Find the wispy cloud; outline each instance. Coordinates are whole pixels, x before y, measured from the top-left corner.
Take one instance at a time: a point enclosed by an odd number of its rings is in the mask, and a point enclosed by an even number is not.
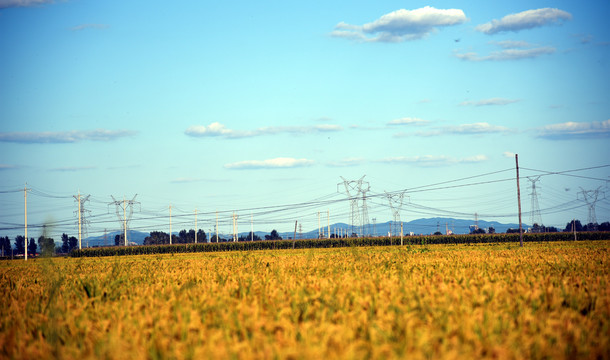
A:
[[[327,166],[332,167],[348,167],[357,166],[362,164],[366,161],[364,158],[354,157],[352,158],[345,158],[338,161],[331,162],[327,163]]]
[[[63,167],[53,168],[49,169],[52,171],[63,172],[73,172],[91,170],[97,169],[97,167],[95,166],[75,166],[73,167]]]
[[[501,41],[494,41],[489,43],[494,44],[500,47],[505,49],[518,48],[527,48],[532,47],[532,45],[526,41],[512,40],[505,40]]]
[[[457,25],[466,22],[467,19],[463,11],[459,9],[437,9],[433,7],[427,6],[419,9],[412,10],[400,9],[384,15],[372,22],[361,25],[354,25],[343,22],[338,23],[330,35],[336,37],[363,42],[401,42],[421,39],[436,31],[440,27]]]
[[[543,47],[533,48],[528,49],[514,48],[491,52],[488,56],[481,56],[474,52],[462,53],[455,53],[455,57],[467,61],[479,62],[482,61],[505,61],[514,60],[531,59],[546,55],[553,54],[556,50],[555,48],[548,46]]]
[[[0,132],[0,142],[29,143],[74,143],[82,141],[112,141],[124,137],[133,136],[138,132],[127,130],[117,130],[95,129],[97,130],[85,131],[44,132]]]
[[[522,30],[535,28],[551,24],[557,24],[567,20],[571,20],[572,16],[570,13],[556,8],[542,8],[540,9],[529,10],[518,13],[506,15],[502,19],[498,20],[495,19],[490,22],[475,27],[476,30],[486,34],[494,34],[504,32],[517,32]]]
[[[253,130],[238,130],[228,129],[225,125],[215,122],[207,126],[198,125],[189,127],[185,132],[186,135],[194,137],[214,137],[237,138],[253,137],[258,136],[280,134],[284,133],[293,134],[303,134],[340,131],[344,129],[340,126],[331,124],[323,124],[311,126],[293,127],[284,126],[276,127],[264,127]]]
[[[501,154],[505,157],[509,158],[513,158],[515,157],[515,153],[506,151]]]
[[[487,161],[488,157],[484,155],[477,155],[470,157],[458,158],[442,155],[438,156],[430,155],[422,155],[424,156],[400,157],[392,157],[379,160],[379,162],[386,163],[394,163],[409,164],[420,167],[440,167],[468,163],[477,163]]]
[[[392,126],[401,125],[423,125],[429,123],[429,121],[422,119],[418,118],[406,117],[389,121],[387,124]]]
[[[465,101],[459,104],[459,105],[464,106],[480,106],[501,105],[505,105],[518,102],[520,100],[501,98],[489,98],[491,99],[486,99],[475,101]]]
[[[0,0],[0,10],[1,8],[24,7],[30,7],[42,5],[48,3],[52,3],[55,1],[51,0]]]
[[[478,123],[467,124],[463,124],[456,126],[449,126],[441,128],[442,132],[445,134],[481,134],[498,133],[510,131],[507,127],[495,125],[492,125],[486,122],[480,122]]]
[[[314,164],[314,160],[304,159],[305,158],[300,159],[280,157],[280,158],[269,159],[265,160],[250,160],[231,163],[224,165],[225,168],[230,169],[242,170],[247,169],[273,169],[288,168],[303,167],[310,166]]]
[[[69,29],[72,31],[80,31],[88,29],[105,29],[109,28],[109,25],[105,24],[83,24],[75,26]]]
[[[17,169],[18,167],[16,165],[4,164],[0,164],[0,171],[7,170]]]
[[[540,129],[538,137],[552,140],[583,139],[606,138],[610,137],[610,119],[599,122],[595,121],[591,122],[568,122],[548,125]]]
[[[447,135],[479,135],[510,132],[510,129],[504,126],[492,125],[486,122],[478,122],[480,123],[463,124],[452,126],[448,126],[433,128],[428,131],[423,131],[411,133],[398,133],[393,136],[398,138],[412,136],[427,137]]]
[[[203,178],[183,177],[179,177],[181,178],[177,178],[170,180],[170,183],[175,184],[200,183],[198,182],[226,182],[226,180],[224,179],[217,179]]]

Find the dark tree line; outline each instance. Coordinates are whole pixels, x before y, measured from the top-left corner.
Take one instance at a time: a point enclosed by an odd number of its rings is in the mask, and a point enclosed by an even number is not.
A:
[[[143,244],[145,245],[149,245],[170,244],[170,238],[168,233],[157,231],[152,231],[150,235],[145,238]],[[189,230],[181,230],[178,235],[172,234],[171,241],[172,244],[180,244],[195,243],[195,230],[191,229]],[[200,243],[207,242],[207,236],[205,232],[201,229],[199,229],[196,234],[197,234],[197,242]],[[124,245],[123,235],[117,235],[115,238],[115,245]],[[120,243],[117,243],[117,237],[120,237]]]

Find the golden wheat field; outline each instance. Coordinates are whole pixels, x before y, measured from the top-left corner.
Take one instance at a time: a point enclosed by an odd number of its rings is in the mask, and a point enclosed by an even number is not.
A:
[[[610,358],[610,241],[529,243],[522,249],[515,245],[453,245],[377,247],[157,255],[105,258],[64,258],[4,261],[0,263],[0,358],[21,359],[183,359],[230,358],[239,359],[404,358],[425,359],[448,358],[573,358],[596,359]]]

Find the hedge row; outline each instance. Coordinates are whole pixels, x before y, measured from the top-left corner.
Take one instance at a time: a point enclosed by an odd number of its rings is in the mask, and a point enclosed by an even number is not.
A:
[[[385,246],[400,245],[401,241],[399,237],[376,237],[373,238],[310,239],[304,240],[257,241],[212,243],[136,246],[125,246],[92,248],[87,248],[80,250],[74,250],[70,253],[70,257],[90,257],[111,256],[178,253],[205,252],[244,251],[252,250],[322,248],[365,246]],[[420,245],[433,244],[470,244],[493,243],[510,243],[519,242],[519,234],[483,234],[479,235],[468,235],[412,236],[404,237],[403,243]],[[569,241],[574,239],[574,235],[570,233],[538,233],[522,235],[524,242]],[[599,240],[610,239],[610,232],[583,232],[578,234],[578,240]]]

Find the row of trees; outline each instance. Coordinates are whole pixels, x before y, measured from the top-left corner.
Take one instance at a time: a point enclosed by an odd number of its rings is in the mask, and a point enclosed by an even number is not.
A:
[[[168,233],[157,231],[153,231],[144,240],[143,245],[149,245],[170,244],[170,238]],[[180,244],[195,243],[195,230],[191,229],[189,230],[182,230],[176,235],[172,234],[171,243],[174,244]],[[259,236],[250,232],[249,234],[240,236],[237,241],[258,241],[262,239]],[[199,229],[197,232],[197,243],[203,243],[207,242],[207,235],[203,230]],[[282,238],[276,230],[273,230],[269,235],[265,235],[265,240],[281,240]],[[212,235],[210,242],[214,243],[232,241],[232,239],[226,239]],[[124,245],[124,235],[115,235],[115,245]]]
[[[57,247],[53,238],[42,235],[36,240],[34,237],[30,238],[27,245],[29,254],[35,254],[39,253],[43,256],[50,256],[56,253],[62,253],[66,254],[73,250],[78,248],[78,239],[73,236],[69,236],[64,233],[61,238],[61,246]],[[14,239],[14,247],[11,246],[11,242],[8,236],[0,237],[0,256],[23,255],[25,251],[25,236],[18,235]],[[578,219],[567,223],[562,232],[605,231],[610,231],[610,222],[604,222],[600,224],[594,223],[583,225]],[[144,245],[152,245],[169,244],[169,234],[164,232],[154,231],[144,239]],[[178,235],[172,234],[172,244],[180,244],[195,243],[195,230],[192,229],[188,230],[181,230]],[[542,233],[559,232],[558,228],[535,224],[529,230],[533,233]],[[238,237],[238,241],[257,241],[262,240],[259,236],[251,232],[247,235]],[[197,243],[203,243],[207,242],[207,234],[201,229],[197,231]],[[272,230],[270,234],[265,236],[265,240],[282,240],[282,238],[276,230]],[[232,239],[217,238],[215,234],[210,238],[210,242],[215,243],[232,241]],[[124,244],[124,239],[123,234],[115,235],[115,245],[119,246]],[[518,229],[508,229],[505,233],[518,233]],[[488,233],[495,234],[495,228],[489,227]],[[486,233],[486,230],[479,228],[476,233]],[[440,232],[433,235],[441,235]]]
[[[62,246],[56,250],[56,245],[54,239],[43,235],[40,236],[37,241],[32,237],[27,242],[27,248],[28,254],[39,254],[43,256],[51,256],[56,253],[56,251],[67,253],[77,247],[78,240],[73,237],[68,237],[68,234],[62,234]],[[25,253],[26,240],[24,236],[19,235],[14,238],[14,249],[11,245],[9,236],[0,237],[0,255],[3,256],[20,255]]]

